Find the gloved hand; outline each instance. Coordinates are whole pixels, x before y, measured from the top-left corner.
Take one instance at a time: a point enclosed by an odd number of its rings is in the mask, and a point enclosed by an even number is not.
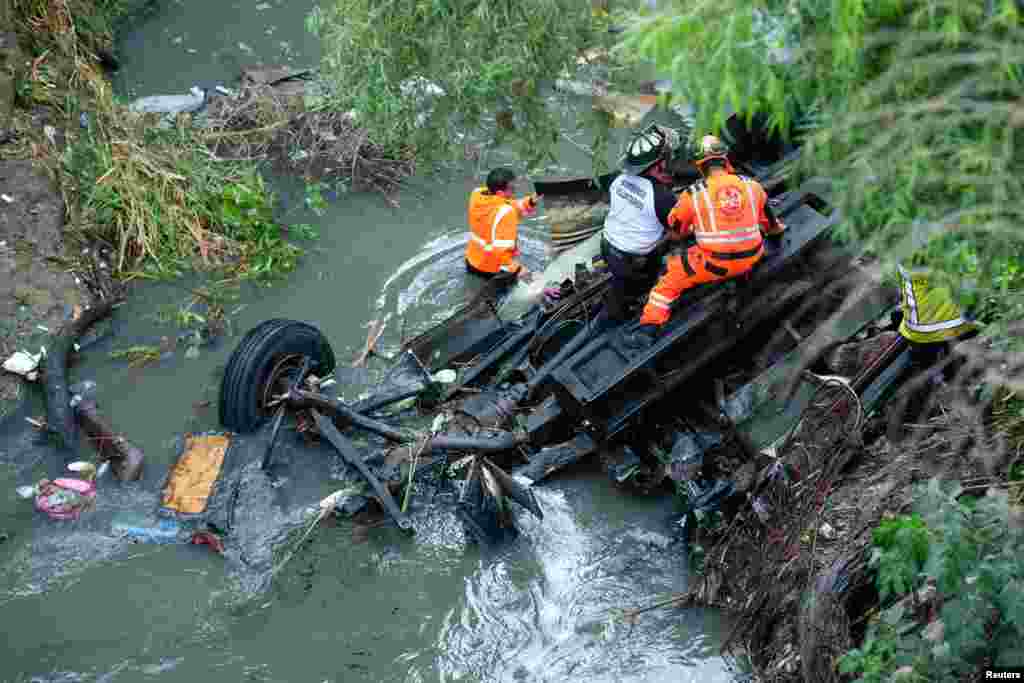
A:
[[[629,348],[638,349],[648,348],[655,342],[660,330],[659,326],[651,324],[643,324],[625,335],[624,342]]]

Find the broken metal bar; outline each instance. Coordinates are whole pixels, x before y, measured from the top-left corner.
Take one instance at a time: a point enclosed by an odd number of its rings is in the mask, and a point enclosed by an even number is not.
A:
[[[270,437],[267,444],[261,464],[261,470],[266,471],[270,465],[273,451],[284,416],[286,408],[286,404],[282,402],[278,407],[276,412]],[[303,356],[303,360],[302,365],[299,370],[290,383],[286,396],[291,395],[292,392],[296,390],[305,379],[311,368],[311,360],[309,356]]]
[[[383,408],[406,399],[416,397],[426,389],[426,387],[415,387],[399,390],[391,393],[379,394],[364,399],[351,406],[351,409],[357,413],[368,415]]]
[[[448,390],[447,395],[453,395],[458,391],[474,382],[480,375],[492,367],[511,351],[525,342],[535,334],[540,316],[534,313],[519,331],[514,332],[510,335],[464,373],[454,385]]]
[[[332,421],[323,416],[315,409],[310,409],[311,413],[321,434],[328,440],[346,462],[355,467],[371,486],[377,494],[385,508],[401,529],[408,531],[413,529],[411,522],[401,511],[390,493],[375,475],[367,467],[355,446],[336,428]]]
[[[497,432],[493,438],[479,437],[468,437],[436,435],[429,440],[426,450],[430,451],[439,450],[456,450],[479,451],[496,453],[510,450],[521,444],[529,442],[527,437],[519,437],[511,431]]]
[[[529,463],[514,470],[514,474],[523,476],[535,483],[544,479],[553,473],[581,460],[597,451],[598,442],[587,433],[579,433],[572,440],[543,449],[531,457]]]
[[[396,442],[401,443],[411,443],[415,437],[410,434],[379,421],[365,416],[353,410],[339,400],[334,400],[321,394],[300,389],[296,389],[290,392],[286,399],[293,407],[302,408],[316,408],[329,412],[333,415],[345,421]]]
[[[273,450],[281,424],[283,420],[287,405],[283,401],[277,408],[275,414],[268,444],[265,449],[264,455],[261,462],[261,470],[266,471],[269,467]]]

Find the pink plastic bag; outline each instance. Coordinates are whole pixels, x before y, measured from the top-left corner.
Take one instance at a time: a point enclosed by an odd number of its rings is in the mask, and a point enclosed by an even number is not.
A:
[[[92,503],[96,496],[96,489],[95,482],[66,478],[59,478],[52,481],[41,482],[39,486],[40,491],[35,500],[36,509],[47,514],[51,518],[57,520],[70,520],[77,519],[85,508]]]

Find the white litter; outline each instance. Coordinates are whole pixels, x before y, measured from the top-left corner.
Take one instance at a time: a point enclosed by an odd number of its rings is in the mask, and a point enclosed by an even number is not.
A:
[[[67,470],[83,475],[86,479],[90,480],[95,478],[97,469],[93,463],[84,461],[77,461],[67,465]]]
[[[3,365],[4,370],[33,380],[29,375],[35,373],[44,354],[33,355],[25,351],[18,351],[6,360]]]
[[[30,499],[37,495],[37,490],[36,486],[27,486],[23,486],[17,487],[16,491],[20,498],[25,499]]]
[[[432,380],[439,383],[449,384],[455,382],[457,378],[457,374],[455,370],[451,369],[445,369],[440,371],[439,371],[432,376]]]
[[[2,198],[4,202],[5,202],[9,204],[13,202],[15,200],[10,195],[4,194],[0,194],[0,198]]]
[[[347,491],[343,489],[334,492],[320,501],[319,506],[321,510],[328,510],[333,509],[342,498],[347,495]]]
[[[129,105],[130,111],[146,113],[167,113],[171,114],[192,112],[202,108],[206,100],[205,90],[193,85],[189,94],[179,95],[160,95],[144,97],[136,100]]]

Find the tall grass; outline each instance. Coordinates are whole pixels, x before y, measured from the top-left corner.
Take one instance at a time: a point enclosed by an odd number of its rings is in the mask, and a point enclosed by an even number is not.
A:
[[[114,255],[115,274],[124,277],[165,277],[193,268],[229,267],[241,275],[272,276],[288,271],[295,267],[300,250],[286,241],[271,215],[275,199],[252,164],[222,161],[210,152],[200,131],[190,125],[189,115],[179,115],[171,127],[159,127],[156,115],[136,114],[116,100],[100,64],[100,55],[110,53],[113,23],[119,14],[139,4],[117,0],[14,0],[15,25],[34,58],[20,89],[24,108],[43,105],[56,114],[55,127],[31,132],[31,155],[50,171],[65,200],[69,222],[65,236],[90,244],[107,244]]]

